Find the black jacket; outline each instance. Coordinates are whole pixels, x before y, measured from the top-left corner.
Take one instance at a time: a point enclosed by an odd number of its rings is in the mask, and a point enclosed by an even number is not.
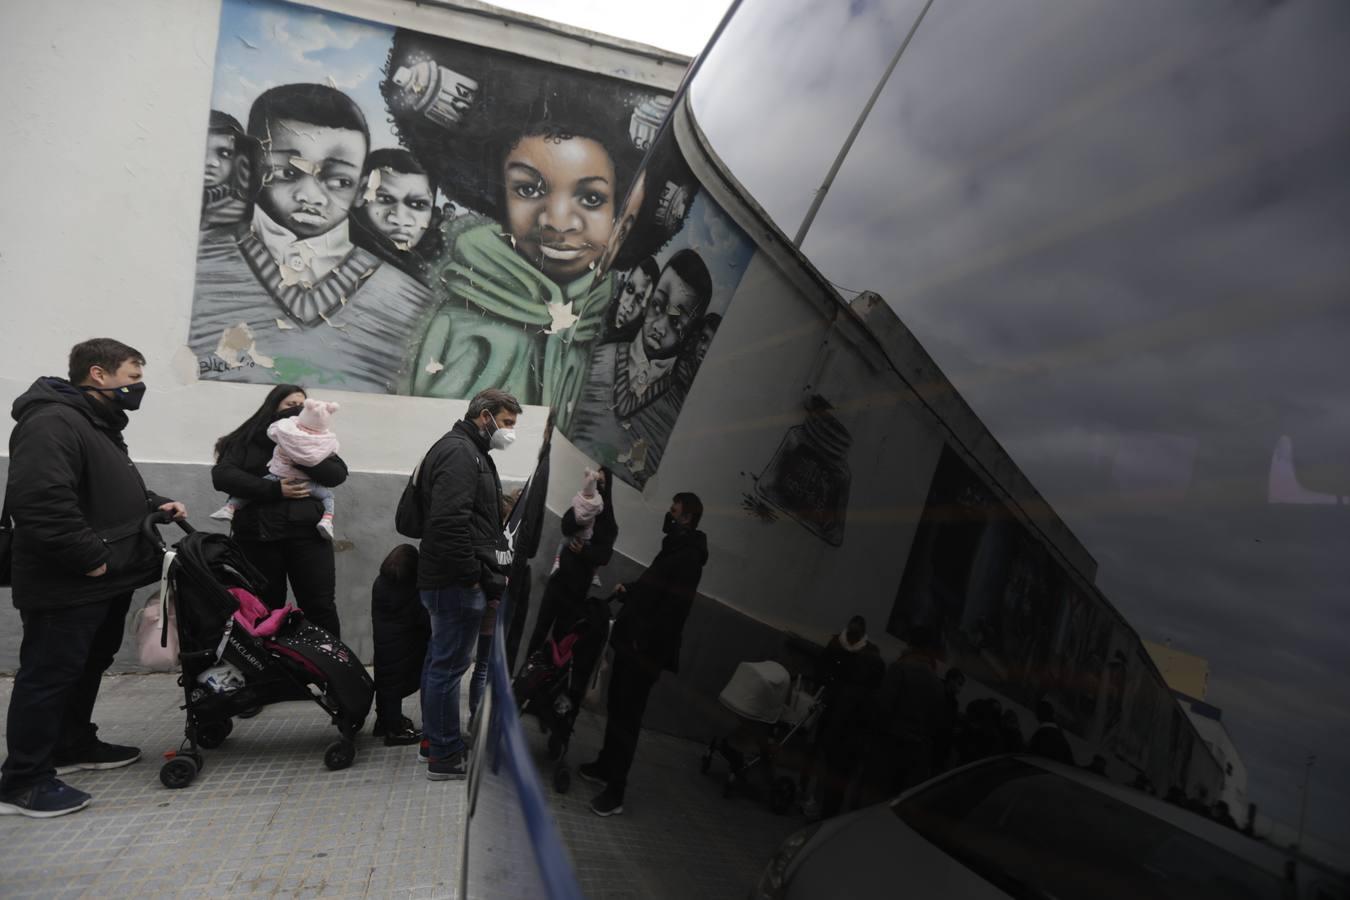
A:
[[[480,584],[490,593],[496,592],[501,570],[496,564],[495,552],[506,548],[501,511],[501,482],[489,452],[489,443],[472,423],[461,420],[431,447],[423,461],[418,486],[424,517],[417,586],[426,590]]]
[[[693,603],[708,556],[706,535],[701,531],[689,529],[670,534],[664,538],[661,549],[645,572],[634,582],[625,585],[625,593],[618,595],[625,601],[615,621],[611,643],[619,652],[634,652],[656,671],[663,669],[678,673],[683,629]]]
[[[151,545],[140,537],[140,525],[146,515],[168,500],[149,491],[130,457],[121,433],[127,422],[127,414],[57,378],[41,378],[13,403],[12,417],[19,423],[11,434],[7,498],[14,525],[12,602],[21,610],[66,608],[113,597],[159,579],[159,560]],[[108,574],[96,578],[84,575],[106,563]]]
[[[375,676],[377,684],[388,682],[409,686],[409,693],[418,683],[430,635],[429,615],[420,601],[415,582],[401,583],[385,575],[379,575],[372,586],[371,612]]]
[[[315,529],[323,514],[323,504],[316,498],[287,499],[282,496],[281,482],[265,478],[275,445],[263,429],[251,439],[239,440],[223,448],[220,458],[212,469],[212,486],[226,494],[252,501],[237,512],[232,525],[232,535],[238,539],[266,541],[316,537]],[[313,467],[298,467],[319,484],[331,488],[342,484],[348,476],[347,466],[340,457],[334,454]]]

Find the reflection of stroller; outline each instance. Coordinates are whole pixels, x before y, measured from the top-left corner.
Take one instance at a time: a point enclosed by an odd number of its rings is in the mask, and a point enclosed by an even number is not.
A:
[[[737,715],[741,721],[737,731],[730,736],[712,740],[702,758],[701,771],[709,773],[714,755],[719,755],[729,762],[730,770],[723,784],[723,796],[729,798],[738,787],[750,789],[747,772],[762,765],[770,792],[770,807],[778,815],[790,810],[796,794],[796,784],[791,777],[775,775],[775,766],[781,751],[799,731],[809,730],[823,710],[823,687],[810,694],[801,687],[800,681],[794,686],[786,668],[777,662],[742,662],[718,698],[722,705]]]
[[[174,597],[186,715],[185,738],[178,750],[168,752],[159,777],[167,788],[183,788],[193,781],[204,765],[199,748],[218,748],[232,731],[232,715],[264,705],[291,700],[313,700],[328,713],[342,736],[327,747],[323,761],[330,770],[348,767],[355,758],[354,735],[361,729],[373,697],[373,681],[353,652],[325,630],[306,621],[299,609],[267,610],[256,597],[263,580],[229,536],[194,531],[185,521],[178,523],[186,535],[170,550],[154,528],[172,519],[167,513],[156,513],[147,518],[143,531],[164,556],[162,595]]]
[[[567,764],[566,754],[577,715],[596,662],[608,637],[610,622],[608,602],[591,596],[572,616],[559,616],[542,648],[530,655],[525,666],[513,682],[513,692],[520,715],[528,713],[536,715],[542,729],[549,732],[548,755],[555,763],[553,785],[557,793],[565,793],[570,787],[571,771]]]

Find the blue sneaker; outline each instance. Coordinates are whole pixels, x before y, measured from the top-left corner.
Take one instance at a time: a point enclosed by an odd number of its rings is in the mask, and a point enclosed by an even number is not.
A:
[[[0,815],[20,815],[35,818],[50,818],[76,812],[88,806],[92,799],[90,795],[75,789],[54,778],[49,778],[21,791],[11,793],[0,799]]]

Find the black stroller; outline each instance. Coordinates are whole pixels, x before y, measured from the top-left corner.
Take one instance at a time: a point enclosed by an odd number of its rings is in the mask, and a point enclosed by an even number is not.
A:
[[[523,669],[513,682],[513,693],[520,715],[531,714],[537,718],[542,729],[549,733],[548,756],[554,761],[553,784],[556,793],[567,793],[571,782],[571,772],[566,755],[575,722],[596,662],[602,652],[609,633],[610,615],[608,601],[590,596],[579,608],[568,615],[560,615],[543,647],[530,655]]]
[[[330,633],[306,620],[298,608],[270,613],[266,627],[258,628],[258,614],[269,612],[255,599],[264,580],[228,535],[198,532],[185,522],[176,522],[186,534],[171,550],[163,541],[156,527],[173,521],[169,514],[158,512],[146,518],[142,531],[164,557],[162,596],[175,598],[177,630],[186,711],[185,738],[178,750],[168,752],[160,773],[161,782],[170,789],[188,786],[203,769],[202,750],[220,747],[233,729],[232,717],[246,710],[282,701],[313,700],[330,716],[341,736],[326,748],[324,764],[334,770],[350,767],[356,756],[354,737],[363,725],[373,699],[374,682],[355,654]],[[168,635],[161,633],[161,646]]]

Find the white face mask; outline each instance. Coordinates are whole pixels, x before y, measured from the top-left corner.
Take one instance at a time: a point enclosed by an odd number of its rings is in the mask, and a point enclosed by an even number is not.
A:
[[[490,418],[493,429],[489,439],[490,448],[494,450],[505,450],[516,440],[515,429],[502,428],[496,424],[495,418]]]

